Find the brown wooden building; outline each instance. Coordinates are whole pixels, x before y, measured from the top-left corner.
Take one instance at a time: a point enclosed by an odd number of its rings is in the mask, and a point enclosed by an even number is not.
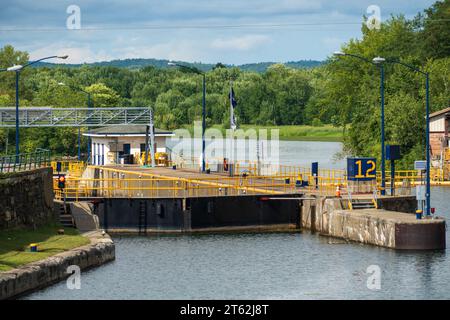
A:
[[[430,114],[430,141],[431,155],[433,159],[437,159],[441,160],[445,157],[445,153],[448,149],[450,147],[449,143],[450,121],[450,107]]]

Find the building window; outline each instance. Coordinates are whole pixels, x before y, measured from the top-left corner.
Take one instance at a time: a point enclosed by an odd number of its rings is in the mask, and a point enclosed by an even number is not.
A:
[[[100,164],[99,163],[99,143],[96,143],[96,165]]]
[[[98,144],[94,143],[93,144],[93,149],[92,147],[93,153],[92,161],[95,166],[96,164],[96,159],[97,161],[96,157],[97,153],[96,146]]]

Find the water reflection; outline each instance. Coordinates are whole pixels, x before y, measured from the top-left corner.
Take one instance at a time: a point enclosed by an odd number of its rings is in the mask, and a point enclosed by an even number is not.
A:
[[[68,290],[63,282],[30,295],[26,299],[268,299],[450,299],[450,259],[446,250],[426,252],[416,251],[399,251],[329,238],[305,231],[300,233],[276,234],[183,235],[177,236],[115,237],[117,261],[82,274],[82,290]],[[337,143],[297,142],[283,141],[279,144],[285,164],[299,164],[308,165],[313,160],[324,166],[343,168],[343,163],[329,160],[342,146]],[[449,188],[437,187],[432,189],[432,204],[436,209],[437,214],[449,218]],[[381,290],[371,290],[367,288],[367,268],[371,265],[378,265],[381,270]]]

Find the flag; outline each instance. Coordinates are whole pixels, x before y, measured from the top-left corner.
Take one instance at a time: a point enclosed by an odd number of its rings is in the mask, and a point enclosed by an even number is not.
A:
[[[234,110],[237,105],[237,100],[236,102],[234,91],[231,83],[229,96],[230,104],[230,127],[233,131],[234,130],[237,128],[236,124],[236,120],[234,114]]]

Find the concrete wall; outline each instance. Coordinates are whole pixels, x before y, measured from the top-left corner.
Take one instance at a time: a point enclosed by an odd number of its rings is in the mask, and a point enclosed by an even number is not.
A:
[[[68,277],[67,268],[72,265],[76,265],[82,270],[98,266],[115,259],[115,248],[114,244],[108,235],[103,236],[98,232],[86,235],[91,238],[91,244],[77,248],[48,258],[40,261],[28,264],[22,267],[5,272],[0,273],[0,300],[11,298],[38,289],[45,287]]]
[[[385,202],[386,206],[404,211],[402,212],[378,209],[348,210],[347,201],[342,199],[331,197],[320,197],[314,200],[304,200],[301,212],[301,226],[325,235],[363,243],[396,249],[445,249],[445,221],[441,219],[430,219],[416,220],[415,215],[407,213],[411,208],[411,197],[400,197]]]
[[[48,220],[56,221],[56,217],[53,210],[53,193],[52,168],[43,168],[30,171],[0,175],[0,229],[25,226],[26,227],[36,227],[50,221]]]
[[[386,210],[407,213],[414,214],[417,206],[417,199],[413,196],[398,196],[394,197],[389,197],[378,199],[378,206]]]

